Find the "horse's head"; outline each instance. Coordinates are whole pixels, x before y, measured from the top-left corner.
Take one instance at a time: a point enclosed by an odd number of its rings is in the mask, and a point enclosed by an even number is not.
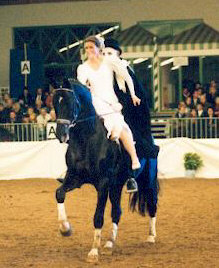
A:
[[[57,124],[56,135],[60,142],[67,142],[69,138],[69,129],[74,126],[79,115],[81,106],[79,101],[73,89],[61,88],[57,88],[53,98],[53,103],[55,110],[57,118]]]

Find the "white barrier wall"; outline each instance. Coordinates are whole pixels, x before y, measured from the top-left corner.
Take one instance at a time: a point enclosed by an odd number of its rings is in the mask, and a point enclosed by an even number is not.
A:
[[[56,178],[62,176],[66,172],[65,158],[65,154],[67,146],[66,144],[61,144],[56,140],[49,140],[51,141],[31,142],[0,142],[0,180],[36,178]],[[169,178],[184,177],[183,157],[186,152],[197,152],[202,158],[205,166],[198,171],[196,177],[205,178],[219,178],[219,139],[201,139],[175,138],[173,139],[169,139],[155,140],[155,143],[160,146],[160,151],[158,161],[159,174],[161,178]]]

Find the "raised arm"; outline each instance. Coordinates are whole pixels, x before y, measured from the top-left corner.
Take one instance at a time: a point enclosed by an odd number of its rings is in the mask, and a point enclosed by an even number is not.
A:
[[[140,101],[141,101],[135,94],[134,85],[131,77],[128,72],[127,68],[123,63],[121,59],[117,57],[111,57],[109,58],[105,58],[106,61],[110,66],[115,73],[123,78],[126,82],[129,88],[131,97],[134,105],[140,105]]]

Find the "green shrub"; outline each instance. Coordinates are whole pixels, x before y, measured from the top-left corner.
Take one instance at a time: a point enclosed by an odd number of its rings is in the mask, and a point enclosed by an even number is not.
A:
[[[184,166],[186,170],[197,170],[203,166],[203,162],[200,156],[196,153],[186,153],[184,156]]]

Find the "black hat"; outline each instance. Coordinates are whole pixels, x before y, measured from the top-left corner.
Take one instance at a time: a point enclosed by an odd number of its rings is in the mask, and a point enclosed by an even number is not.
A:
[[[121,54],[122,52],[122,51],[117,40],[110,38],[106,39],[105,38],[104,44],[106,48],[109,47],[110,47],[120,52],[118,53]]]

